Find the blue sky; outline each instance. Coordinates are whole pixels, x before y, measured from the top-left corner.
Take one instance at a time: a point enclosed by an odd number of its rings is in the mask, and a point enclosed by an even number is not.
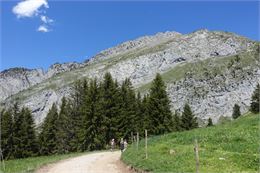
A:
[[[38,10],[36,15],[20,17],[15,13],[13,9],[19,1],[1,2],[1,45],[1,70],[13,67],[42,68],[47,69],[51,64],[75,61],[81,62],[102,50],[116,45],[124,41],[136,38],[140,36],[154,34],[158,32],[171,31],[176,31],[185,34],[199,29],[206,28],[210,30],[220,30],[232,32],[248,37],[255,40],[259,40],[259,14],[259,2],[222,2],[208,2],[204,1],[198,2],[114,2],[60,1],[53,1],[41,0],[47,2],[49,8],[42,6]],[[36,30],[42,25],[46,26],[49,32],[40,32]],[[49,21],[42,22],[39,16],[44,16],[48,17]],[[27,13],[26,15],[32,15]]]

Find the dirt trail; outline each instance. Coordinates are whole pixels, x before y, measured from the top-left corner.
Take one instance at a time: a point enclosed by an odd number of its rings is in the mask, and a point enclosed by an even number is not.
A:
[[[36,173],[130,173],[130,171],[121,163],[120,159],[120,155],[121,155],[120,151],[116,151],[114,152],[103,152],[88,154],[81,156],[69,159],[45,166],[36,171]]]

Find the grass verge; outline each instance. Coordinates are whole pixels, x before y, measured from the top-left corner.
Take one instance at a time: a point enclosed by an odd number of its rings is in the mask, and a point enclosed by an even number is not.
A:
[[[148,140],[148,159],[145,159],[144,141],[141,139],[138,151],[135,145],[133,145],[123,154],[122,159],[126,164],[131,165],[136,168],[157,173],[168,172],[196,172],[196,165],[194,149],[194,142],[195,138],[198,139],[199,145],[200,167],[199,166],[200,173],[231,172],[257,172],[259,168],[259,115],[249,113],[234,121],[227,123],[206,128],[197,129],[190,131],[170,133],[166,135],[150,137]]]

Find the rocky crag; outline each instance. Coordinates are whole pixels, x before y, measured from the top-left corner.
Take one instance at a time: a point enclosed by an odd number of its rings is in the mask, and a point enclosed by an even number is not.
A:
[[[28,106],[33,112],[37,124],[41,123],[45,117],[52,103],[56,102],[59,104],[62,97],[70,95],[74,81],[79,79],[96,77],[100,80],[106,72],[110,72],[119,82],[129,76],[135,88],[143,93],[148,91],[150,84],[156,73],[161,73],[167,85],[167,90],[171,100],[172,110],[180,111],[185,103],[189,103],[192,107],[196,115],[203,124],[210,116],[215,122],[224,117],[230,117],[232,113],[232,108],[235,103],[240,104],[242,113],[248,111],[252,92],[257,83],[260,76],[259,49],[259,42],[253,41],[241,36],[232,33],[217,31],[200,30],[189,34],[182,34],[175,32],[171,32],[159,33],[153,36],[145,36],[131,41],[125,42],[114,47],[102,51],[93,57],[83,63],[77,63],[55,64],[45,72],[40,69],[29,70],[22,68],[18,68],[6,70],[0,73],[0,84],[1,106],[9,106],[12,102],[17,101],[22,105]]]

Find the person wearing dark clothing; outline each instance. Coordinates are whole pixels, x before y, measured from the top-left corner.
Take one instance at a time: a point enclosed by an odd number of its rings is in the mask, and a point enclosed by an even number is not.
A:
[[[124,143],[123,138],[121,138],[120,145],[121,154],[124,150]]]

